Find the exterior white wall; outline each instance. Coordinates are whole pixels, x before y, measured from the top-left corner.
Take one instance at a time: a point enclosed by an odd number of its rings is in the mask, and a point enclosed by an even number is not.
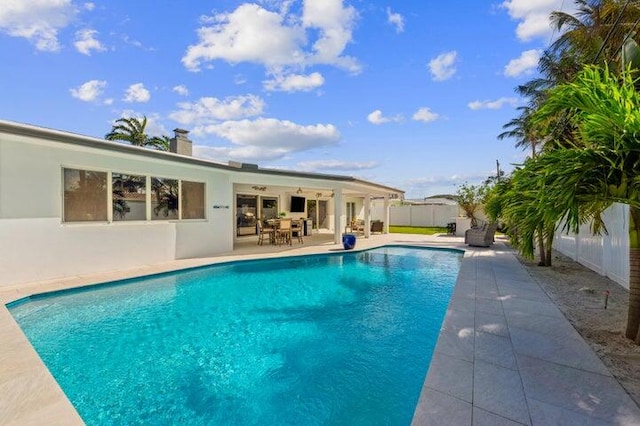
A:
[[[588,225],[581,226],[577,234],[563,232],[561,225],[555,235],[554,248],[558,251],[600,274],[606,276],[629,289],[629,239],[628,235],[629,217],[628,206],[621,204],[615,204],[603,213],[603,219],[608,233],[596,237],[592,234]]]
[[[184,258],[204,257],[232,251],[236,236],[236,192],[258,185],[265,186],[279,197],[281,210],[296,218],[306,217],[306,213],[289,213],[289,200],[299,187],[306,191],[305,198],[328,200],[327,225],[339,232],[344,227],[344,200],[349,193],[358,204],[359,212],[363,214],[363,197],[384,196],[390,191],[399,196],[397,190],[346,177],[288,173],[243,167],[219,166],[199,160],[185,160],[172,154],[154,153],[142,148],[113,146],[108,142],[60,132],[0,122],[0,243],[0,287],[89,273],[123,269]],[[63,168],[119,173],[201,182],[205,183],[205,220],[112,221],[108,222],[63,223]]]
[[[0,244],[0,286],[119,269],[134,268],[144,262],[151,264],[175,259],[175,246],[176,234],[174,224],[166,222],[147,223],[142,230],[140,225],[107,226],[98,224],[88,224],[68,226],[61,225],[59,218],[31,218],[27,219],[0,219],[0,233],[2,244]]]
[[[233,205],[229,173],[210,168],[75,145],[2,134],[0,138],[0,243],[0,286],[57,278],[77,274],[134,267],[143,264],[157,263],[182,258],[206,256],[233,250],[233,239],[231,226],[233,209],[213,209],[213,204]],[[129,173],[206,182],[206,219],[180,222],[154,221],[99,223],[62,223],[62,167]]]

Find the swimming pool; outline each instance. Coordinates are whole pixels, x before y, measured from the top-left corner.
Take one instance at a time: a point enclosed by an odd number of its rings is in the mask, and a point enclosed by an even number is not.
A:
[[[86,424],[408,424],[411,420],[462,258],[462,252],[404,247],[385,247],[368,251],[239,262],[194,269],[33,297],[9,304],[9,309]]]

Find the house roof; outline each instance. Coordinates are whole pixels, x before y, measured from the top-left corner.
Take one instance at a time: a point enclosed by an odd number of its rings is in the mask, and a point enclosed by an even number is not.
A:
[[[405,191],[395,188],[364,180],[351,176],[283,170],[279,169],[261,168],[257,165],[230,161],[229,164],[164,151],[160,151],[106,140],[70,132],[63,131],[37,126],[5,120],[0,120],[0,132],[10,134],[49,140],[117,152],[121,152],[130,154],[176,162],[197,165],[222,170],[270,175],[317,179],[365,185],[383,191],[400,196]]]

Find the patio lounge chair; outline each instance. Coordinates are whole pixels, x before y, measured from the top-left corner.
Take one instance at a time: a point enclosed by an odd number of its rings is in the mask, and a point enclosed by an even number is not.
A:
[[[380,232],[378,233],[383,233],[384,231],[384,222],[383,222],[379,220],[373,220],[375,221],[371,221],[370,232],[373,233]]]
[[[362,234],[364,234],[364,220],[358,219],[352,219],[350,223],[345,227],[345,233]]]
[[[466,230],[465,235],[465,244],[470,246],[474,246],[489,247],[494,241],[494,237],[497,227],[497,223],[486,223],[480,228],[473,228]]]

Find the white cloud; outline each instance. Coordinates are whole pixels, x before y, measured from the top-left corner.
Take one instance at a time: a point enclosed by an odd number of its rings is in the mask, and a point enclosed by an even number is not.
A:
[[[388,122],[390,119],[383,117],[382,112],[381,110],[376,110],[372,112],[367,116],[367,119],[370,123],[378,125],[381,124]]]
[[[202,158],[223,163],[226,163],[229,159],[249,161],[255,161],[266,160],[262,157],[258,158],[245,157],[241,157],[232,153],[233,149],[228,147],[214,147],[193,142],[193,157]]]
[[[74,44],[77,50],[81,53],[90,56],[92,50],[98,51],[102,51],[106,50],[99,40],[94,37],[99,33],[95,30],[89,29],[84,29],[76,32],[76,40]]]
[[[199,125],[208,124],[222,120],[231,120],[249,117],[258,115],[262,113],[265,105],[262,99],[254,95],[243,95],[245,96],[228,97],[222,100],[212,97],[204,97],[193,103],[183,102],[178,104],[179,110],[170,113],[168,117],[184,125]]]
[[[277,160],[287,157],[288,150],[251,146],[215,147],[198,145],[194,145],[194,156],[222,162],[226,163],[230,160],[255,163],[260,163],[268,161]]]
[[[265,147],[283,149],[290,151],[299,151],[320,146],[334,145],[339,140],[339,133],[334,125],[326,125],[320,124],[303,126],[287,120],[280,120],[269,118],[260,118],[253,120],[227,121],[194,129],[194,133],[213,134],[226,139],[237,145]]]
[[[478,184],[484,181],[492,172],[485,174],[473,174],[459,175],[455,174],[450,176],[434,176],[415,178],[403,183],[399,186],[406,189],[408,198],[420,198],[431,195],[440,194],[455,194],[457,190],[457,186],[467,182],[471,184]]]
[[[352,6],[345,7],[342,0],[304,0],[303,7],[302,21],[306,30],[319,34],[312,47],[312,53],[305,63],[310,64],[325,64],[334,65],[357,74],[360,70],[360,66],[354,58],[342,55],[348,43],[352,41],[352,31],[358,16],[356,11]]]
[[[235,146],[229,147],[212,147],[200,148],[194,153],[210,158],[215,158],[219,160],[223,157],[231,159],[247,161],[262,161],[282,158],[293,152],[299,152],[325,146],[332,146],[338,142],[340,135],[335,126],[328,124],[321,124],[304,126],[283,120],[261,118],[253,120],[228,121],[212,125],[197,127],[192,131],[195,136],[214,135],[228,140]]]
[[[318,71],[307,75],[293,74],[285,76],[276,76],[274,79],[265,81],[263,83],[264,88],[269,91],[283,91],[287,92],[304,91],[309,91],[321,87],[324,83],[324,77]]]
[[[539,38],[547,42],[553,31],[551,26],[549,17],[551,12],[561,10],[568,13],[572,13],[575,9],[572,1],[554,0],[506,0],[502,4],[512,19],[519,21],[516,31],[517,36],[521,41],[526,42],[535,38]]]
[[[12,0],[2,2],[0,9],[0,30],[10,36],[25,38],[35,45],[36,49],[42,51],[57,51],[61,48],[58,39],[58,31],[66,27],[76,14],[76,10],[71,0]]]
[[[537,49],[533,49],[522,52],[519,58],[513,59],[505,66],[504,75],[508,77],[517,77],[524,74],[531,74],[537,67],[542,51]]]
[[[90,80],[75,88],[70,89],[70,92],[73,97],[86,102],[92,102],[96,101],[103,92],[107,84],[107,81],[95,80]]]
[[[87,11],[93,11],[95,8],[95,3],[91,2],[85,2],[83,6]]]
[[[388,22],[393,25],[396,29],[396,33],[400,33],[404,31],[404,20],[403,16],[397,13],[393,13],[389,7],[387,9]]]
[[[394,122],[398,122],[402,121],[402,116],[386,117],[384,116],[381,110],[376,110],[367,115],[367,120],[373,124],[378,125],[394,121]]]
[[[189,92],[186,86],[184,85],[177,85],[172,88],[172,91],[182,96],[188,96],[189,94]]]
[[[120,37],[122,41],[122,42],[130,46],[132,46],[148,52],[152,52],[157,51],[157,48],[156,48],[152,46],[146,46],[141,42],[138,40],[131,38],[129,35],[125,34],[121,36]]]
[[[198,31],[199,43],[188,47],[186,54],[181,60],[188,70],[199,70],[202,63],[221,59],[231,63],[248,62],[260,63],[269,68],[273,68],[292,63],[302,63],[305,54],[298,48],[304,39],[304,32],[301,27],[286,26],[283,17],[277,13],[268,11],[256,4],[243,4],[231,13],[222,13],[209,18],[213,25],[201,27]],[[266,38],[261,34],[270,34]]]
[[[338,160],[316,160],[312,161],[298,162],[297,169],[311,172],[318,171],[346,171],[372,169],[379,166],[379,163],[375,161],[361,162]]]
[[[412,117],[413,120],[422,122],[427,123],[435,121],[440,118],[440,115],[431,111],[430,108],[422,107],[416,111]]]
[[[493,109],[493,110],[502,108],[504,105],[508,105],[515,106],[517,103],[517,99],[512,97],[502,97],[494,101],[489,100],[481,101],[478,100],[468,103],[468,107],[473,110],[488,109]]]
[[[186,68],[192,71],[198,71],[204,63],[222,60],[232,63],[247,62],[261,64],[270,72],[277,72],[288,67],[300,69],[306,65],[317,64],[326,64],[344,68],[352,72],[358,72],[360,68],[356,60],[342,54],[346,46],[352,39],[352,29],[357,15],[353,7],[344,7],[341,0],[306,0],[303,5],[302,16],[289,15],[289,7],[280,7],[278,11],[270,11],[259,5],[246,3],[241,5],[233,12],[217,14],[203,19],[203,25],[198,31],[198,43],[189,46],[182,60]]]
[[[452,77],[456,72],[456,67],[457,51],[451,51],[439,55],[433,59],[429,63],[429,68],[434,81],[443,81],[448,79]]]
[[[144,87],[143,83],[137,83],[130,85],[126,91],[125,96],[123,99],[124,102],[132,103],[135,102],[141,103],[145,103],[149,101],[151,96],[149,91]]]

